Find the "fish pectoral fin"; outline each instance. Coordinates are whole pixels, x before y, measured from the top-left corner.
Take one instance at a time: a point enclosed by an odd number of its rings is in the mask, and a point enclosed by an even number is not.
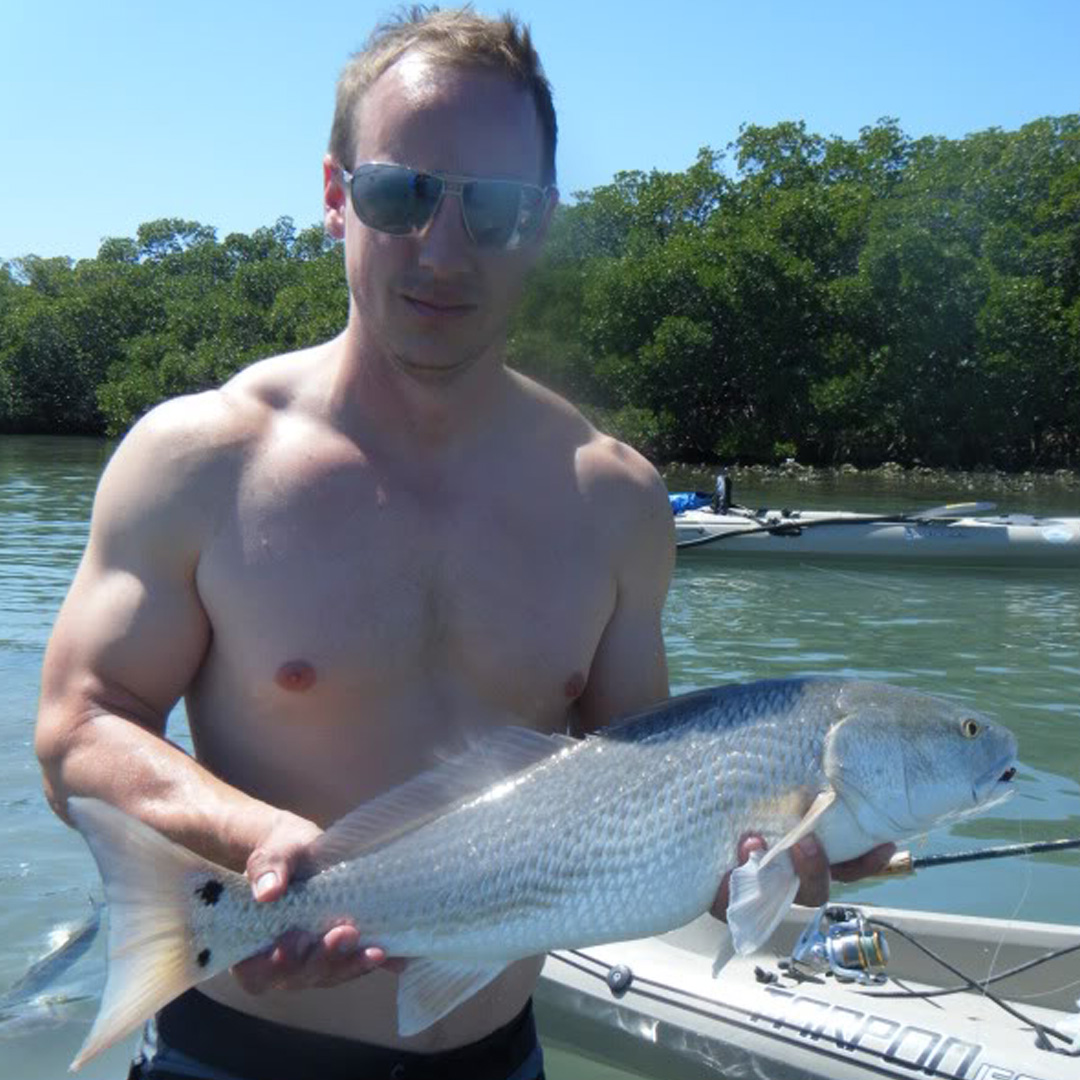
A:
[[[764,944],[775,929],[794,900],[800,884],[788,851],[800,840],[815,830],[824,815],[836,802],[836,792],[830,789],[818,794],[796,826],[764,854],[755,851],[748,862],[734,870],[731,874],[727,920],[735,949],[741,956],[751,953]]]
[[[500,962],[478,963],[437,961],[423,958],[409,960],[399,978],[397,1002],[399,1035],[404,1036],[415,1035],[431,1026],[500,975],[508,965]]]
[[[750,954],[765,943],[781,920],[793,901],[799,887],[799,881],[790,857],[778,858],[766,863],[760,852],[754,852],[747,862],[731,873],[729,899],[726,917],[735,951],[742,955]]]
[[[715,979],[733,957],[736,951],[730,927],[722,923],[718,923],[719,937],[717,952],[712,968],[712,975]]]
[[[829,789],[818,794],[814,799],[797,825],[765,853],[762,865],[767,866],[782,853],[788,850],[805,837],[814,831],[823,816],[836,802],[837,796],[835,790]]]

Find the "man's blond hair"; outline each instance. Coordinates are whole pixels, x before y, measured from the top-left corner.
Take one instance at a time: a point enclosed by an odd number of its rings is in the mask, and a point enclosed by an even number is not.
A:
[[[376,28],[361,51],[352,56],[339,77],[329,151],[338,164],[350,169],[354,167],[356,109],[368,88],[408,50],[416,48],[429,57],[451,66],[493,70],[532,94],[543,136],[542,185],[554,184],[557,125],[551,90],[531,40],[530,29],[509,12],[494,20],[478,15],[469,7],[445,11],[416,4]]]

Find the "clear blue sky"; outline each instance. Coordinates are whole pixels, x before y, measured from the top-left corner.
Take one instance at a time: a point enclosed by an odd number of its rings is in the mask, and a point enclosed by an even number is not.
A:
[[[232,231],[248,232],[288,214],[302,227],[320,218],[320,176],[337,72],[393,3],[332,0],[328,3],[275,0],[0,0],[0,260],[26,254],[92,256],[105,236],[132,236],[141,221],[178,216],[217,227],[219,238]],[[555,91],[560,124],[559,185],[565,193],[607,182],[618,169],[684,169],[702,144],[721,149],[736,137],[741,123],[804,119],[812,132],[850,137],[882,116],[896,116],[907,134],[958,137],[994,126],[1010,131],[1035,118],[1080,111],[1080,0],[844,0],[669,0],[665,3],[597,0],[485,0],[474,6],[491,14],[510,6],[530,24]]]

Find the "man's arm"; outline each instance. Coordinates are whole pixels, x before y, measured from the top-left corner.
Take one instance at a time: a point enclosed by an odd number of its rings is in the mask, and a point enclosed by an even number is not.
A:
[[[237,441],[243,438],[236,406],[219,394],[206,394],[161,405],[136,426],[114,455],[98,488],[87,549],[56,622],[45,656],[35,742],[50,805],[66,821],[68,799],[74,795],[98,797],[142,820],[175,841],[219,863],[247,871],[260,900],[280,897],[300,851],[321,831],[314,823],[262,802],[220,780],[165,737],[166,718],[200,668],[212,634],[194,582],[200,550],[216,524],[216,509],[235,481]],[[379,957],[354,956],[345,964],[333,950],[357,946],[356,930],[340,926],[329,934],[318,950],[307,940],[253,961],[239,973],[252,990],[293,977],[301,985],[337,980],[367,971]],[[310,958],[299,975],[303,954]]]
[[[222,783],[164,737],[167,715],[197,672],[210,641],[210,629],[194,583],[201,543],[214,523],[214,492],[224,476],[211,451],[196,449],[200,437],[212,441],[213,414],[221,408],[207,395],[163,406],[139,423],[117,451],[99,483],[87,548],[53,630],[44,661],[36,740],[49,802],[64,819],[70,795],[90,795],[109,801],[179,842],[225,865],[243,865],[261,806]],[[208,424],[190,422],[190,413],[212,416]]]
[[[586,687],[576,706],[578,734],[587,734],[618,718],[646,708],[669,697],[668,673],[661,618],[674,567],[675,547],[671,512],[665,485],[652,466],[635,453],[618,444],[602,446],[602,460],[596,471],[615,474],[599,477],[611,490],[606,498],[597,500],[599,512],[613,528],[615,605],[593,658]]]

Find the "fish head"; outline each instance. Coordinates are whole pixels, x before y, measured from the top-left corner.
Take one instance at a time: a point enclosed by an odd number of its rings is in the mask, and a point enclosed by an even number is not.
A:
[[[868,835],[881,841],[902,839],[983,811],[1012,795],[1017,764],[1017,744],[1012,732],[967,706],[884,684],[853,682],[839,689],[837,704],[841,718],[829,731],[822,761],[829,782]]]

